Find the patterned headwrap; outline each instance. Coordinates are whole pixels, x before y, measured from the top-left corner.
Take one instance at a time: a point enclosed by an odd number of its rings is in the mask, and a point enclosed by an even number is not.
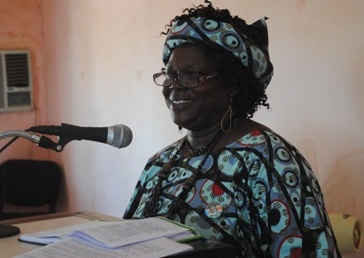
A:
[[[260,19],[251,25],[252,29],[259,31],[264,42],[260,42],[259,45],[249,38],[243,33],[235,29],[231,24],[204,18],[202,17],[192,17],[181,24],[177,21],[173,22],[171,28],[168,32],[166,40],[163,49],[163,62],[167,63],[174,48],[175,48],[185,43],[191,43],[216,46],[221,47],[235,55],[241,62],[260,82],[266,89],[273,75],[273,67],[269,59],[268,46],[268,33],[265,18]]]

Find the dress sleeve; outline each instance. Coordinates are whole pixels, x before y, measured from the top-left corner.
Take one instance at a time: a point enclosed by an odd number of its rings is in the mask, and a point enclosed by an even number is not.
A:
[[[306,257],[340,257],[332,229],[328,220],[320,187],[310,166],[301,154],[291,145],[278,136],[266,136],[266,143],[262,152],[253,150],[247,154],[249,158],[246,162],[246,175],[242,178],[242,187],[245,197],[246,209],[239,212],[242,222],[248,230],[244,234],[255,253],[262,257]]]
[[[139,211],[145,207],[141,203],[142,197],[150,190],[146,189],[149,181],[152,180],[154,176],[158,175],[161,165],[165,162],[169,160],[171,151],[175,149],[175,148],[179,142],[178,140],[170,145],[162,149],[151,157],[150,157],[145,166],[137,183],[133,193],[130,201],[122,218],[126,219],[137,218],[136,212],[139,207]]]
[[[134,215],[140,204],[143,193],[144,195],[145,187],[145,183],[147,179],[147,173],[148,169],[151,165],[151,160],[148,160],[148,161],[141,174],[139,178],[128,205],[124,213],[123,218],[124,219],[131,219],[135,216]]]
[[[133,215],[138,207],[139,206],[139,202],[142,194],[141,187],[141,183],[140,179],[139,179],[136,186],[134,190],[130,201],[124,213],[123,218],[124,219],[132,219]]]

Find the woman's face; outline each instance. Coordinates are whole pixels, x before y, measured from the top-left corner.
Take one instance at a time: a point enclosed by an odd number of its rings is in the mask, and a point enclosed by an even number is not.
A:
[[[192,131],[197,131],[205,129],[212,125],[220,122],[229,105],[229,92],[224,86],[222,76],[218,75],[203,82],[199,86],[192,88],[186,88],[179,85],[178,80],[170,87],[163,87],[162,92],[165,98],[167,106],[170,110],[172,118],[175,124]],[[216,62],[206,57],[206,50],[199,45],[186,44],[178,47],[173,51],[166,66],[166,72],[175,75],[189,73],[197,73],[201,75],[210,75],[218,72],[218,66]]]

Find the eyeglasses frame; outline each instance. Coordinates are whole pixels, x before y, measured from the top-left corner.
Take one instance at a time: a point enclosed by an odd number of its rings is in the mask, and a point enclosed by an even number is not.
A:
[[[196,86],[188,86],[182,85],[180,81],[179,76],[189,74],[189,73],[180,74],[175,74],[177,75],[170,74],[164,71],[161,72],[153,74],[153,79],[154,83],[158,86],[165,87],[170,87],[174,82],[178,81],[179,85],[185,88],[194,88],[199,86],[204,82],[210,79],[215,78],[218,74],[218,72],[206,75],[196,76],[198,83]],[[170,84],[166,85],[161,85],[156,82],[156,78],[157,78],[162,75],[167,75],[171,77],[172,81]],[[190,73],[191,74],[198,74],[197,72],[195,73]]]

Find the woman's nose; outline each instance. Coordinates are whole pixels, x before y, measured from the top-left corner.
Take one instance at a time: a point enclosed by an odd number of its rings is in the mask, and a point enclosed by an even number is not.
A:
[[[176,76],[173,78],[173,82],[172,85],[169,86],[169,87],[170,90],[175,89],[173,90],[182,89],[185,88],[180,84],[178,76]]]

